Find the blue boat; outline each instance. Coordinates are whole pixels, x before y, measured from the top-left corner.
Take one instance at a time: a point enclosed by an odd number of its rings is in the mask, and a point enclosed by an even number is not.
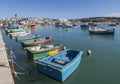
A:
[[[56,54],[45,57],[36,61],[35,61],[37,65],[37,70],[42,73],[51,77],[59,81],[63,82],[76,70],[79,65],[81,60],[81,56],[83,53],[83,51],[74,50],[68,49],[61,51]]]
[[[85,24],[81,24],[83,25],[80,25],[81,29],[89,29],[89,25]]]

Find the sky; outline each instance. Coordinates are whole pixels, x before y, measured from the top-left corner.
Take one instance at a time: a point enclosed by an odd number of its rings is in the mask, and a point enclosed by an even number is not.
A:
[[[120,0],[0,0],[0,16],[1,18],[5,18],[14,17],[16,13],[17,15],[17,17],[30,17],[47,18],[66,18],[73,19],[84,18],[93,17],[110,16],[120,16]]]

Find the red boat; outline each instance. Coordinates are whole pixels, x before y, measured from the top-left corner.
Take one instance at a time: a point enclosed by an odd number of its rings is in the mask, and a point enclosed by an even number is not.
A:
[[[23,47],[36,45],[41,44],[47,43],[52,41],[52,37],[50,36],[51,37],[41,38],[37,38],[26,40],[21,42],[22,46]]]
[[[36,28],[36,24],[31,24],[30,27],[31,29],[35,29]]]

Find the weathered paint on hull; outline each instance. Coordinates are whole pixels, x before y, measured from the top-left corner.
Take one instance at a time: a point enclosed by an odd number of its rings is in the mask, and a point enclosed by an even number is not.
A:
[[[59,52],[60,49],[58,48],[53,50],[41,52],[35,53],[33,53],[27,50],[27,55],[30,59],[35,60],[36,60],[45,56],[51,55],[56,53]]]
[[[56,49],[48,51],[48,55],[51,55],[57,53],[59,49]]]
[[[52,40],[51,36],[49,39],[45,39],[37,41],[30,40],[32,41],[30,42],[25,43],[27,42],[21,42],[22,47],[32,46],[40,44],[44,44],[52,41]]]
[[[81,60],[81,56],[83,52],[81,51],[82,52],[78,53],[80,51],[72,51],[71,49],[70,53],[68,48],[66,52],[66,50],[59,52],[56,54],[46,57],[45,57],[42,59],[36,61],[37,65],[37,70],[42,73],[51,77],[59,81],[63,82],[76,70],[79,65]],[[63,60],[66,55],[67,58],[65,59],[69,58],[69,59],[73,57],[74,58],[70,60],[72,61],[69,61],[67,64],[63,65],[65,64],[61,65],[62,64],[59,62],[57,63],[60,63],[60,64],[54,63],[54,60],[57,59],[62,59],[63,57]],[[66,53],[67,51],[67,55]]]
[[[81,59],[81,57],[78,57],[80,58],[76,58],[78,59],[69,65],[71,66],[69,66],[65,69],[60,71],[56,69],[52,68],[51,67],[39,64],[37,64],[37,67],[38,71],[53,78],[56,80],[63,82],[77,69],[80,63]]]

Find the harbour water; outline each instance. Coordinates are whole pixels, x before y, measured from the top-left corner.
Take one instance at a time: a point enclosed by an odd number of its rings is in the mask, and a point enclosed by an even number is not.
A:
[[[33,34],[38,34],[42,37],[49,36],[50,34],[53,38],[53,43],[60,43],[67,47],[67,48],[81,50],[84,52],[82,56],[82,59],[80,65],[77,69],[64,83],[65,84],[89,84],[87,83],[94,84],[120,84],[120,79],[119,81],[120,75],[120,65],[119,67],[120,61],[120,25],[116,26],[115,29],[115,34],[113,35],[90,35],[88,31],[88,30],[81,29],[79,25],[78,25],[73,28],[61,28],[56,27],[53,25],[46,25],[44,26],[40,26],[33,30],[32,31]],[[21,50],[20,48],[20,44],[13,40],[8,37],[3,30],[3,32],[2,30],[4,40],[8,47],[12,47],[16,56],[15,62],[16,60],[15,68],[16,72],[20,72],[19,73],[15,79],[16,84],[61,84],[61,82],[59,82],[49,77],[37,72],[36,67],[33,61],[27,58],[25,51]],[[87,57],[86,52],[89,48],[92,52],[91,56],[88,56]],[[108,28],[111,26],[104,26]],[[29,73],[26,73],[26,71],[29,71]]]

